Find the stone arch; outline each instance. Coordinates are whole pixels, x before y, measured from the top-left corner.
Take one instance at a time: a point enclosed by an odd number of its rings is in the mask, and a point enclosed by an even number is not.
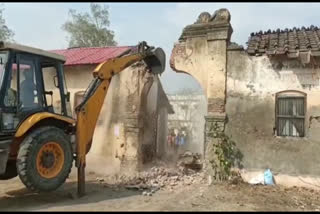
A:
[[[192,71],[197,70],[192,66],[193,64],[190,58],[192,55],[193,51],[192,46],[188,51],[185,43],[176,43],[173,48],[170,60],[170,67],[177,73],[185,74],[191,76],[197,81],[206,97],[207,97],[207,93],[206,82],[207,84],[206,78],[201,78],[206,74],[202,74],[205,72],[197,73]],[[180,64],[183,64],[187,69],[183,68]]]
[[[226,9],[219,9],[211,15],[207,12],[201,13],[195,23],[187,26],[183,30],[178,42],[175,43],[171,54],[170,65],[175,72],[188,74],[194,77],[200,84],[206,96],[207,102],[207,114],[205,117],[205,137],[204,142],[205,152],[204,152],[207,157],[208,146],[208,142],[213,142],[218,133],[224,132],[226,117],[225,109],[227,88],[227,50],[230,44],[230,38],[233,31],[230,22],[231,17],[229,11]],[[214,132],[216,135],[209,135]]]
[[[170,60],[170,65],[173,70],[179,73],[186,73],[194,77],[199,82],[205,93],[208,103],[208,114],[224,114],[225,110],[226,96],[227,53],[227,48],[230,42],[230,38],[233,31],[230,22],[230,12],[226,9],[218,9],[212,16],[207,12],[201,13],[195,23],[187,26],[183,30],[178,42],[174,46]]]
[[[176,70],[176,74],[177,73],[182,76],[188,75],[194,80],[201,89],[198,91],[189,90],[185,86],[186,91],[182,90],[178,93],[169,95],[170,104],[172,105],[175,112],[171,117],[171,122],[169,122],[169,128],[173,129],[177,129],[181,131],[185,130],[185,134],[186,132],[188,137],[187,137],[185,146],[179,151],[180,153],[187,150],[197,153],[204,154],[204,148],[205,116],[207,116],[207,98],[206,91],[203,87],[200,76],[192,75],[188,72]],[[170,62],[172,62],[172,54]],[[183,117],[186,121],[182,121]],[[196,92],[195,94],[192,92]]]

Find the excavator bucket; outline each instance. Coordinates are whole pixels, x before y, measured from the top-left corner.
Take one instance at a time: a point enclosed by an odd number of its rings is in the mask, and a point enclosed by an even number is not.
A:
[[[150,53],[144,60],[147,65],[151,70],[151,73],[156,74],[160,74],[164,72],[165,68],[165,53],[162,48],[157,48],[154,50],[150,51]]]

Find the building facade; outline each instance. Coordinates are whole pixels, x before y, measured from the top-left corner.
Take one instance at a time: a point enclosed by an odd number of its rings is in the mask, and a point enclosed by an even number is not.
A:
[[[208,103],[205,130],[206,134],[205,143],[207,160],[215,154],[210,153],[213,144],[219,141],[219,133],[224,133],[232,139],[243,154],[243,167],[248,170],[263,170],[270,167],[274,172],[290,175],[320,176],[320,170],[318,166],[320,147],[319,129],[320,97],[319,77],[320,67],[320,29],[314,26],[288,29],[268,30],[250,34],[248,42],[248,48],[244,48],[230,41],[233,30],[230,23],[231,15],[227,9],[219,9],[212,15],[206,12],[200,14],[195,23],[185,27],[179,40],[175,45],[171,57],[171,66],[175,71],[190,74],[202,85]]]

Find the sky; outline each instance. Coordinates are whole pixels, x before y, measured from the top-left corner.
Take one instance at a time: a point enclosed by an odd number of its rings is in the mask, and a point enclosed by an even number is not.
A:
[[[103,3],[109,6],[110,20],[110,29],[115,32],[115,39],[119,45],[135,45],[142,41],[147,41],[150,45],[163,48],[165,50],[167,59],[166,70],[161,76],[161,81],[165,91],[170,94],[184,88],[193,89],[200,89],[200,86],[196,80],[187,74],[177,74],[169,67],[169,60],[173,46],[181,34],[184,27],[195,22],[199,14],[206,11],[212,14],[218,9],[223,8],[227,8],[231,14],[231,23],[233,30],[231,41],[243,45],[246,49],[246,43],[251,32],[256,32],[261,30],[265,31],[269,29],[281,29],[314,25],[320,27],[320,3],[224,3]],[[89,3],[3,3],[4,12],[3,13],[7,26],[15,32],[14,40],[18,43],[35,47],[47,50],[58,49],[63,49],[68,47],[68,35],[61,28],[64,22],[70,18],[68,13],[69,9],[74,9],[80,12],[89,12]]]

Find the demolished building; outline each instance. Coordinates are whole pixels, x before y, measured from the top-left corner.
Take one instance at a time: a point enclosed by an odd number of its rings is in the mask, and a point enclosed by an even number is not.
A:
[[[205,128],[206,159],[211,155],[210,150],[212,144],[219,139],[219,133],[225,133],[235,141],[243,155],[243,165],[246,170],[262,170],[268,167],[277,173],[282,173],[290,175],[297,175],[320,176],[320,170],[317,164],[320,160],[318,154],[320,150],[319,124],[320,104],[319,100],[320,94],[319,78],[320,66],[320,29],[314,26],[288,29],[269,30],[264,32],[252,33],[249,38],[247,49],[230,41],[233,30],[230,23],[231,15],[227,9],[219,9],[212,15],[206,12],[200,14],[196,22],[185,27],[178,41],[173,47],[170,63],[172,68],[177,72],[181,72],[192,75],[200,83],[208,101],[208,109]]]
[[[165,149],[166,140],[160,136],[166,136],[167,132],[167,114],[174,113],[163,90],[159,77],[151,74],[147,72],[147,67],[142,61],[131,66],[121,73],[113,77],[98,121],[94,136],[94,143],[88,156],[100,156],[107,160],[108,164],[98,163],[106,166],[111,165],[118,171],[128,172],[137,170],[144,164],[154,160],[157,156],[161,156]],[[73,117],[76,117],[74,109],[81,101],[85,91],[89,85],[93,78],[92,73],[96,66],[102,62],[125,54],[131,47],[122,47],[102,47],[74,48],[51,51],[66,56],[66,61],[64,67],[67,88],[70,93],[70,104]],[[53,91],[53,106],[57,111],[60,105],[55,98],[58,92],[49,74],[48,78],[44,77],[46,82],[47,90]],[[104,171],[103,167],[100,171]]]

